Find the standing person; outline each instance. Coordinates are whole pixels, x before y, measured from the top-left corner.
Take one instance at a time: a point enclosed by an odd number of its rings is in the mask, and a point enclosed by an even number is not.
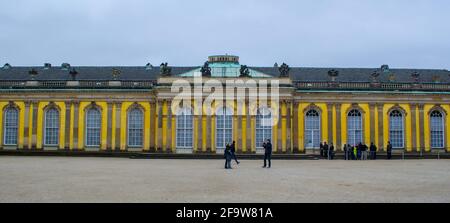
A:
[[[368,146],[366,144],[362,144],[361,152],[362,154],[362,160],[367,160],[367,154]]]
[[[373,142],[372,142],[370,146],[370,156],[372,160],[376,160],[376,156],[377,148]]]
[[[266,165],[267,167],[268,168],[271,168],[271,161],[272,149],[272,145],[270,141],[270,139],[267,139],[265,143],[264,142],[263,146],[265,150],[264,159],[264,164],[263,168],[266,168]],[[266,164],[266,160],[268,160],[268,166]]]
[[[238,165],[240,163],[237,159],[235,152],[235,141],[233,141],[230,148],[231,156],[231,158],[235,160]]]
[[[328,158],[328,151],[329,147],[326,141],[324,141],[323,150],[323,156],[326,158]]]
[[[231,166],[231,151],[230,146],[227,142],[226,147],[224,151],[225,163],[225,169],[232,169]]]
[[[349,147],[348,149],[347,144],[344,144],[344,159],[347,160],[348,160],[348,153],[349,155],[348,151]]]
[[[362,148],[363,146],[361,142],[357,145],[357,160],[361,160],[362,158]]]
[[[390,160],[392,156],[392,146],[389,140],[388,142],[386,150],[387,148],[386,152],[387,150],[387,159]]]
[[[357,145],[355,145],[353,146],[353,150],[352,157],[353,155],[352,159],[354,160],[357,160]]]
[[[320,150],[320,156],[323,157],[324,156],[323,149],[323,144],[321,141],[319,146]]]
[[[333,143],[330,143],[330,146],[328,152],[329,150],[328,154],[328,158],[329,160],[333,160],[334,154],[334,147]]]

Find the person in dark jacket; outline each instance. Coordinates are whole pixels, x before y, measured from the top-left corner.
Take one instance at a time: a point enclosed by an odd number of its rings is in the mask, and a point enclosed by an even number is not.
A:
[[[392,156],[392,146],[390,142],[389,140],[386,148],[387,155],[387,159],[388,159],[390,160]]]
[[[334,156],[334,147],[333,143],[330,143],[330,146],[328,152],[328,158],[329,160],[333,160]]]
[[[361,151],[361,160],[367,160],[367,156],[368,158],[367,154],[368,146],[366,144],[362,144]]]
[[[349,146],[346,144],[344,144],[343,148],[344,154],[344,158],[345,160],[349,160],[349,153],[350,155],[349,150]]]
[[[321,141],[319,146],[320,148],[320,156],[323,157],[324,157],[323,148],[323,144]]]
[[[373,142],[372,142],[370,146],[370,156],[372,160],[376,160],[376,156],[377,148]]]
[[[263,146],[265,150],[264,159],[264,164],[263,168],[271,168],[271,161],[272,149],[272,145],[269,138],[268,140],[267,138],[266,142],[263,143]],[[266,165],[266,161],[268,161],[268,166]]]
[[[326,158],[328,158],[328,151],[329,147],[326,141],[325,141],[323,145],[323,156]]]
[[[227,143],[226,147],[224,151],[225,165],[225,169],[232,169],[231,164],[231,157],[232,157],[231,153],[231,149],[229,144]]]
[[[240,163],[237,159],[235,152],[236,151],[235,148],[235,141],[233,141],[230,147],[231,157],[231,158],[235,160],[238,165]]]
[[[363,146],[361,142],[357,145],[357,158],[356,156],[357,160],[361,160],[362,156],[361,158],[362,152],[361,154],[363,147]]]

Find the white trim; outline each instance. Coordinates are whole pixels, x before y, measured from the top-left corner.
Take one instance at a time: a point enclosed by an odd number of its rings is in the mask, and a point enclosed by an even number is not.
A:
[[[54,108],[49,108],[44,111],[44,122],[43,129],[44,127],[43,140],[43,145],[45,146],[54,147],[52,146],[57,146],[59,145],[60,123],[60,111],[58,109]],[[58,129],[57,139],[57,143],[55,144],[47,144],[46,141],[47,130],[46,126],[47,122],[47,112],[52,109],[56,110],[58,114],[58,125],[57,129]]]
[[[19,124],[20,112],[17,108],[11,107],[7,107],[3,112],[3,146],[18,146],[19,136]],[[17,113],[17,115],[16,136],[17,137],[16,142],[15,144],[7,144],[6,141],[6,113],[8,109],[12,109],[16,111]]]
[[[307,113],[312,110],[316,111],[319,115],[318,117],[319,121],[319,130],[318,128],[319,134],[319,146],[322,140],[321,138],[322,132],[321,134],[322,126],[321,120],[322,116],[321,112],[315,109],[312,108],[308,110],[303,114],[304,116],[304,141],[303,143],[305,147],[305,149],[315,149],[320,147],[314,147],[314,145],[311,147],[307,147],[305,144],[307,128],[306,130],[307,117],[306,119],[307,116],[308,118]],[[312,144],[314,144],[314,134],[312,134]],[[313,129],[312,131],[314,131]]]
[[[194,126],[194,119],[193,112],[191,108],[182,108],[177,110],[176,114],[175,133],[175,144],[176,150],[180,149],[181,150],[186,150],[193,149],[194,141],[194,133],[192,128],[192,135],[191,140],[192,140],[191,144],[192,146],[178,146],[178,130],[179,132],[178,123],[178,118],[182,116],[183,116],[184,126],[183,130],[187,130],[186,125],[187,123],[186,116],[188,116],[186,113],[189,112],[189,116],[191,116],[192,118],[192,127]],[[186,145],[187,140],[186,133],[181,137],[183,138],[185,143],[184,144]]]
[[[142,148],[144,143],[144,128],[145,130],[144,124],[145,120],[144,117],[145,113],[140,108],[136,107],[135,108],[131,108],[131,109],[127,111],[127,120],[126,135],[127,147],[132,148]],[[141,144],[139,145],[130,145],[130,114],[133,110],[137,110],[139,111],[142,118],[142,123],[141,121],[142,127],[141,129],[140,129],[142,131],[141,138]],[[135,130],[139,130],[139,129],[132,129]]]
[[[84,141],[85,147],[91,147],[100,148],[101,146],[102,124],[102,112],[99,108],[93,107],[92,108],[88,108],[85,113],[85,117],[84,124],[85,124],[84,128],[85,132],[84,133],[85,139]],[[99,134],[99,144],[95,145],[89,145],[88,142],[88,135],[87,137],[88,129],[88,114],[90,110],[94,110],[98,111],[100,115],[100,119]]]

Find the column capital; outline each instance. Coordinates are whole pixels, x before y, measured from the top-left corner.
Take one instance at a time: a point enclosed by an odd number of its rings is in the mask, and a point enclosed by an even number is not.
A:
[[[30,106],[32,103],[32,101],[30,100],[25,100],[24,102],[25,106]]]
[[[37,106],[39,102],[40,101],[35,100],[31,100],[30,102],[33,106]]]

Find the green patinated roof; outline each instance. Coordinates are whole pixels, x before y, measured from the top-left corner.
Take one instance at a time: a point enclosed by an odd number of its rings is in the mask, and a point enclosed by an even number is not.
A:
[[[240,64],[238,63],[226,62],[215,62],[208,64],[211,69],[211,76],[214,77],[239,77],[240,75]],[[179,74],[178,76],[187,77],[192,77],[201,76],[201,71],[200,73],[201,68],[197,68],[188,72]],[[249,68],[251,78],[252,77],[258,77],[262,78],[267,77],[265,78],[272,77],[272,76],[253,69]]]

